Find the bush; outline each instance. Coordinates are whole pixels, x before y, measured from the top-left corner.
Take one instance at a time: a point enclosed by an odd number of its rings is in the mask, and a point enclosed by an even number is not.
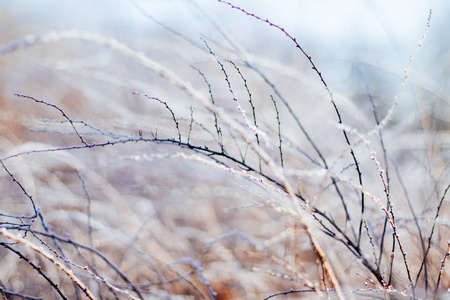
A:
[[[423,36],[411,55],[393,98],[386,99],[384,82],[376,77],[382,75],[389,81],[388,72],[376,72],[367,65],[355,63],[350,68],[360,83],[345,95],[335,92],[316,61],[285,28],[233,4],[219,0],[222,10],[232,10],[289,41],[298,62],[285,62],[250,54],[198,6],[194,6],[202,21],[216,30],[216,36],[202,38],[199,42],[158,20],[133,2],[148,22],[161,25],[164,31],[156,33],[173,53],[166,54],[140,40],[144,37],[122,34],[121,39],[84,31],[55,31],[1,43],[3,90],[9,90],[8,83],[24,86],[13,95],[2,93],[2,170],[0,212],[2,242],[0,294],[6,299],[64,298],[199,299],[313,298],[326,297],[344,299],[361,297],[434,298],[444,295],[450,280],[444,269],[449,251],[446,194],[449,188],[448,146],[443,139],[448,128],[446,99],[430,106],[428,91],[415,111],[405,118],[406,110],[398,111],[408,89],[408,80],[420,47],[427,41],[431,12]],[[29,73],[30,61],[37,65]]]

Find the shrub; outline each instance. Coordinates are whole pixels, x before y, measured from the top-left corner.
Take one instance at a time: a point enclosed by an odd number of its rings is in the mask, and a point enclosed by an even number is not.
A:
[[[362,79],[364,90],[352,95],[363,100],[351,100],[335,93],[313,58],[291,34],[281,26],[230,3],[220,0],[223,9],[232,9],[287,38],[311,70],[297,70],[261,57],[253,58],[202,10],[197,11],[219,32],[220,40],[205,37],[198,42],[158,21],[135,4],[144,15],[164,28],[166,41],[182,49],[178,43],[191,43],[190,53],[179,50],[172,61],[160,53],[145,54],[134,47],[104,35],[78,31],[61,31],[24,38],[5,44],[0,50],[6,70],[10,57],[22,78],[24,71],[20,61],[29,55],[55,60],[43,62],[44,72],[13,97],[4,94],[1,102],[8,114],[2,117],[3,139],[0,232],[3,236],[1,292],[4,298],[35,299],[39,296],[69,298],[169,298],[241,299],[286,297],[305,298],[327,297],[343,299],[363,297],[436,298],[444,294],[449,279],[444,270],[450,244],[442,242],[448,234],[445,209],[449,170],[441,135],[447,128],[441,128],[435,115],[422,110],[409,119],[395,117],[417,54],[428,34],[431,12],[422,38],[411,55],[393,101],[380,103],[382,87],[374,89],[367,69],[356,63],[353,69]],[[127,76],[121,75],[120,66],[126,69]],[[192,62],[186,55],[196,55]]]

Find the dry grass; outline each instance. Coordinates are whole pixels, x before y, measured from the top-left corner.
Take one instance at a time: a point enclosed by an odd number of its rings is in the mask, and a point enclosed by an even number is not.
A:
[[[237,41],[205,16],[206,11],[195,11],[212,33],[201,41],[178,28],[180,35],[165,28],[148,35],[84,31],[49,31],[35,19],[20,25],[14,6],[1,10],[1,27],[10,29],[0,37],[0,149],[1,153],[0,202],[0,294],[6,299],[130,299],[314,299],[318,297],[347,299],[372,298],[399,299],[445,298],[450,282],[445,259],[449,252],[448,196],[449,177],[448,116],[448,95],[417,89],[418,83],[408,83],[420,47],[426,45],[429,23],[403,74],[395,79],[396,90],[387,98],[383,79],[372,79],[386,74],[360,64],[352,69],[360,80],[357,86],[348,87],[347,94],[335,93],[315,61],[285,29],[240,8],[218,2],[222,10],[234,10],[262,27],[288,37],[296,61],[288,64],[265,57],[261,45],[253,57]],[[412,95],[404,92],[416,88],[416,108],[406,116],[400,104]]]

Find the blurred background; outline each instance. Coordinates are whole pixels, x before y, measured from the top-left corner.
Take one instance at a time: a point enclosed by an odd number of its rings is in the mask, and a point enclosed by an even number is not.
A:
[[[161,76],[109,47],[63,35],[68,30],[111,38],[143,54],[209,98],[208,86],[195,68],[199,69],[209,82],[217,104],[242,125],[242,117],[231,97],[221,69],[207,45],[221,62],[233,61],[240,67],[255,101],[259,127],[268,133],[271,144],[266,150],[279,164],[277,122],[271,97],[273,84],[287,100],[336,173],[357,182],[351,159],[339,157],[347,148],[328,94],[307,59],[281,31],[226,4],[211,0],[95,1],[0,1],[0,156],[4,158],[25,151],[73,146],[81,143],[57,110],[14,95],[18,93],[56,104],[73,120],[83,120],[92,127],[78,123],[77,127],[88,142],[102,142],[120,135],[124,137],[178,137],[171,115],[162,104],[132,93],[136,91],[166,101],[178,118],[184,142],[188,135],[191,116],[198,122],[191,143],[216,146],[211,115],[201,104]],[[203,279],[207,277],[218,299],[258,299],[285,290],[305,287],[301,274],[320,285],[322,275],[308,239],[295,218],[272,207],[293,208],[284,194],[259,183],[180,155],[193,153],[174,146],[149,143],[129,143],[111,147],[32,154],[6,160],[6,164],[33,197],[53,229],[102,251],[151,297],[162,298],[178,295],[212,298]],[[416,56],[397,111],[383,133],[392,172],[392,194],[395,199],[399,226],[406,237],[413,272],[418,272],[422,258],[410,203],[428,235],[437,205],[449,178],[450,114],[449,83],[450,69],[450,1],[309,1],[237,0],[232,3],[285,29],[312,58],[332,93],[345,123],[363,133],[375,127],[373,109],[382,118],[393,104],[412,54],[425,32],[430,9],[432,13],[429,33]],[[347,221],[335,193],[320,175],[319,158],[277,96],[285,148],[285,166],[293,187],[331,214],[347,233],[350,225],[357,227],[360,208],[359,194],[348,186],[342,188],[355,222]],[[346,247],[317,230],[318,237],[339,273],[343,285],[356,291],[364,280],[374,279]],[[55,292],[35,276],[22,276],[30,270],[26,264],[16,266],[17,258],[9,252],[2,256],[0,278],[5,288],[37,296]],[[5,171],[1,176],[0,212],[15,215],[31,213],[29,203]],[[357,153],[364,176],[364,187],[374,195],[385,198],[379,175],[367,150],[360,147]],[[443,218],[437,227],[430,273],[437,274],[450,224]],[[233,66],[225,63],[236,96],[252,121],[247,91]],[[384,216],[375,203],[367,205],[367,220],[375,242],[380,240]],[[110,268],[69,248],[66,253],[68,258],[79,263],[97,264],[101,276],[123,285]],[[400,256],[398,252],[393,272],[400,291],[408,286]],[[55,276],[68,296],[76,294],[68,281],[48,263],[45,271]],[[230,155],[240,157],[249,150],[235,138],[228,137]],[[55,41],[40,43],[32,39],[57,32]],[[266,253],[271,253],[296,267],[297,274]],[[91,276],[84,273],[91,289],[105,292],[105,286],[97,287]],[[380,269],[387,273],[390,253],[387,249]],[[372,258],[369,239],[362,241],[361,249]],[[248,151],[248,163],[255,167],[259,163],[255,154]],[[372,144],[382,162],[382,150],[375,137]],[[381,291],[380,285],[373,284],[366,291]],[[448,275],[442,279],[442,287],[449,287]],[[369,95],[374,99],[375,109],[370,106]],[[441,211],[449,211],[447,200]],[[299,176],[295,171],[312,171]],[[257,251],[258,245],[269,252]]]
[[[383,95],[391,99],[397,91],[412,52],[425,30],[429,9],[433,10],[430,33],[414,63],[405,97],[401,105],[407,115],[415,105],[414,97],[421,93],[436,96],[431,102],[441,107],[444,95],[448,94],[448,77],[450,37],[445,33],[449,26],[449,3],[445,1],[379,1],[372,3],[349,1],[338,3],[331,1],[284,1],[282,5],[276,1],[235,1],[237,5],[286,29],[312,57],[334,93],[341,93],[349,97],[356,86],[363,86],[363,76],[370,80],[372,89],[376,89],[379,82],[383,87]],[[38,2],[2,1],[0,5],[2,21],[1,42],[4,45],[29,35],[41,35],[51,31],[72,30],[92,32],[115,38],[134,49],[143,51],[148,55],[170,60],[189,60],[191,64],[200,57],[192,43],[204,49],[201,37],[231,50],[232,48],[217,31],[218,27],[227,34],[249,55],[262,56],[268,60],[266,64],[281,63],[294,69],[285,68],[286,72],[304,70],[309,67],[306,59],[280,31],[252,18],[225,4],[214,1],[97,1],[93,3],[89,1],[49,1],[44,5]],[[18,73],[31,73],[38,67],[41,72],[50,65],[68,69],[67,65],[56,66],[54,61],[57,57],[44,55],[49,47],[38,47],[43,55],[36,56],[24,55],[27,67],[20,72],[9,72],[2,87],[11,95],[17,92],[25,93],[22,80],[17,80]],[[102,53],[89,60],[85,59],[82,64],[83,68],[103,67],[110,65],[111,55]],[[117,73],[120,63],[115,60]],[[80,66],[81,62],[75,63],[70,67]],[[57,50],[59,56],[67,54]],[[62,78],[59,72],[53,75]],[[54,43],[56,48],[62,43]],[[168,28],[174,31],[169,34]]]

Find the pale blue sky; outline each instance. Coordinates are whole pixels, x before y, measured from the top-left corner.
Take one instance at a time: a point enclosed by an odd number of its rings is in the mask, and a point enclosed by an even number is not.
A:
[[[438,89],[448,81],[447,70],[450,66],[450,36],[447,31],[450,26],[450,1],[434,0],[428,1],[384,0],[372,1],[290,0],[237,0],[232,2],[261,17],[266,18],[286,29],[326,72],[332,73],[336,66],[336,62],[361,62],[400,75],[407,64],[410,56],[424,32],[429,10],[433,10],[430,33],[415,61],[413,76],[423,76],[417,80],[425,82],[432,88]],[[42,34],[51,30],[77,29],[98,32],[127,42],[131,36],[150,36],[158,32],[161,28],[147,18],[128,0],[66,1],[49,0],[44,2],[24,0],[4,1],[0,2],[0,10],[16,23],[15,27],[2,30],[6,36],[9,31],[21,32],[17,35],[34,34]],[[247,16],[225,4],[210,0],[196,0],[195,3],[200,7],[225,30],[251,52],[266,52],[282,58],[279,53],[290,46],[293,50],[293,44],[286,39],[281,32]],[[189,0],[135,0],[144,11],[193,40],[198,41],[202,37],[214,39],[215,35],[211,26],[206,26],[205,21]],[[296,59],[304,59],[300,53]]]

